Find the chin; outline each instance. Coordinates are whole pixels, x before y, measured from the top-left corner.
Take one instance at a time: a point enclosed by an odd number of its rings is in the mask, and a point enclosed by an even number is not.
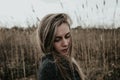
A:
[[[61,53],[61,55],[65,56],[69,54],[67,53]]]

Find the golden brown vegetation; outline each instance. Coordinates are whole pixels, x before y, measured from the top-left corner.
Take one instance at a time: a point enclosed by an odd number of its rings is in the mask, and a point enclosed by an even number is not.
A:
[[[120,29],[104,29],[92,28],[88,29],[76,28],[72,30],[73,40],[73,56],[78,60],[81,67],[88,78],[90,80],[118,80],[120,77],[120,33]],[[13,27],[12,29],[2,28],[0,30],[0,80],[36,80],[37,78],[37,74],[40,57],[41,52],[36,41],[36,27],[32,26],[34,27],[24,29],[24,28]]]

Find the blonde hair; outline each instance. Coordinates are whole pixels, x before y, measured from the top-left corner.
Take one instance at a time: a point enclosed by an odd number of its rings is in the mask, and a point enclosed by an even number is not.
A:
[[[67,18],[69,17],[65,14],[61,13],[59,14],[49,14],[43,18],[38,28],[38,36],[40,37],[38,37],[41,43],[40,44],[42,50],[44,54],[47,54],[51,52],[52,50],[53,52],[53,44],[54,40],[57,27],[58,26],[62,24],[63,23],[67,23],[69,25],[71,20],[69,19],[71,18]]]
[[[56,53],[53,45],[55,37],[55,34],[58,26],[59,26],[63,23],[69,24],[68,25],[70,29],[70,25],[72,24],[72,20],[71,19],[67,14],[63,13],[57,13],[55,14],[49,14],[43,18],[39,26],[38,25],[37,33],[38,31],[37,35],[39,42],[40,45],[43,53],[44,53],[44,55],[51,53],[53,56],[56,62],[56,64],[58,67],[62,76],[64,79],[64,80],[69,79],[67,80],[71,80],[67,74],[66,70],[65,70],[61,64],[60,65],[59,61],[61,58],[61,57],[67,60],[68,61],[71,68],[72,69],[73,69],[73,65],[72,64],[76,65],[76,70],[77,70],[79,74],[81,79],[84,80],[83,76],[83,72],[82,74],[81,70],[77,64],[77,63],[74,59],[73,60],[71,55],[72,49],[72,37],[71,39],[71,43],[69,51],[70,52],[68,56],[68,57],[61,56],[61,55]]]

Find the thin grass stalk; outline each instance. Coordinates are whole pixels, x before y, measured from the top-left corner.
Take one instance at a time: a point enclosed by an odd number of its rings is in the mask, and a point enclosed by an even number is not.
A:
[[[25,58],[24,51],[21,47],[21,49],[22,61],[23,70],[24,78],[26,77],[26,73],[25,66]]]

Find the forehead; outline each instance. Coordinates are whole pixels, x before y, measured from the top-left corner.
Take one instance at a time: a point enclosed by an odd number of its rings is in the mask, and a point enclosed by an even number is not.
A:
[[[67,23],[62,23],[61,25],[57,27],[56,34],[56,36],[60,36],[64,35],[69,32],[70,32],[70,29]]]

